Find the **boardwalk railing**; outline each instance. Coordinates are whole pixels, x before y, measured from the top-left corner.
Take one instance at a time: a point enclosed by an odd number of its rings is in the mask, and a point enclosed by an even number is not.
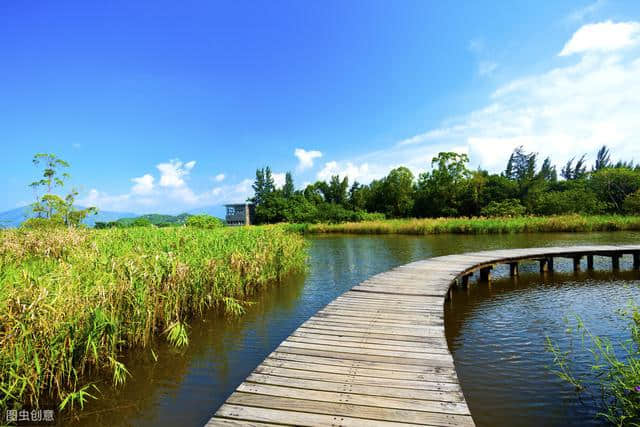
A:
[[[441,426],[470,426],[474,424],[456,375],[454,364],[445,339],[443,305],[452,284],[467,285],[472,274],[479,272],[480,280],[488,280],[495,264],[509,264],[512,276],[517,274],[520,261],[533,260],[539,262],[541,272],[553,271],[555,257],[570,258],[576,271],[581,265],[581,259],[586,257],[587,268],[594,268],[593,256],[605,256],[611,259],[612,269],[619,269],[621,256],[632,255],[634,269],[640,269],[640,245],[634,246],[590,246],[519,249],[488,251],[438,257],[411,263],[371,277],[338,297],[299,327],[254,370],[218,410],[206,426],[289,424],[294,425],[368,426],[413,424]]]

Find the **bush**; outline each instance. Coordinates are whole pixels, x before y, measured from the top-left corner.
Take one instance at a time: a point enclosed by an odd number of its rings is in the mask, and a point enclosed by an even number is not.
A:
[[[632,214],[636,214],[640,213],[640,190],[628,195],[625,199],[623,203],[623,209],[625,213]]]
[[[152,225],[151,221],[149,219],[145,218],[135,218],[132,223],[131,226],[136,227],[148,227]]]
[[[30,218],[23,222],[20,226],[20,228],[27,229],[50,229],[54,228],[65,227],[64,221],[59,217],[56,216],[52,218]]]
[[[524,215],[526,208],[516,199],[508,199],[500,202],[492,201],[488,206],[484,207],[481,211],[481,215],[488,217],[516,217]]]
[[[207,229],[213,229],[223,227],[224,225],[223,221],[216,217],[210,215],[203,214],[199,215],[195,215],[188,218],[186,222],[186,226]]]
[[[581,213],[586,214],[598,214],[604,212],[606,208],[606,204],[599,200],[595,193],[585,188],[575,188],[563,191],[554,191],[542,193],[539,197],[533,208],[533,213],[541,215],[557,215]]]

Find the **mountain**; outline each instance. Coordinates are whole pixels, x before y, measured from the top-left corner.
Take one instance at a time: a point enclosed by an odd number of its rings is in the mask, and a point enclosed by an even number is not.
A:
[[[0,213],[0,228],[13,228],[17,227],[28,218],[34,216],[30,206],[24,206]],[[99,211],[98,215],[91,215],[86,218],[84,222],[87,226],[93,227],[96,221],[101,222],[105,222],[114,221],[121,218],[129,218],[138,216],[137,214],[129,212]]]

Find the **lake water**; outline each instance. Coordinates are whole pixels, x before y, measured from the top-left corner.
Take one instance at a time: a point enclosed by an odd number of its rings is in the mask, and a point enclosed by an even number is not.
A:
[[[158,341],[154,346],[157,363],[148,349],[135,351],[124,361],[132,375],[123,389],[113,390],[106,381],[100,385],[100,400],[90,402],[77,420],[59,419],[64,424],[95,426],[141,425],[198,426],[205,424],[215,411],[251,371],[297,327],[333,299],[370,276],[409,262],[435,256],[489,249],[585,244],[636,243],[640,241],[640,233],[591,233],[587,234],[530,234],[467,236],[459,235],[421,236],[323,236],[310,238],[309,272],[305,275],[294,277],[258,295],[245,316],[235,321],[224,320],[213,312],[191,323],[189,347],[184,350],[176,350]],[[574,312],[583,315],[587,321],[605,316],[617,329],[614,310],[624,306],[627,297],[637,297],[634,273],[613,278],[608,275],[575,276],[556,272],[553,280],[541,281],[539,275],[528,274],[526,266],[516,286],[511,280],[498,278],[490,286],[471,286],[468,291],[455,293],[452,305],[447,308],[447,333],[465,395],[477,423],[487,425],[490,414],[504,425],[544,425],[534,420],[557,402],[570,409],[553,409],[555,415],[551,423],[562,424],[566,417],[587,417],[589,413],[567,403],[572,397],[555,378],[540,371],[538,362],[545,361],[541,331],[554,330],[553,335],[561,339],[564,330],[563,317]],[[531,354],[538,367],[529,367],[522,353]],[[544,377],[542,390],[531,385],[540,383],[539,377]],[[526,375],[523,380],[516,380],[520,372]],[[552,296],[545,296],[547,291],[555,292]]]

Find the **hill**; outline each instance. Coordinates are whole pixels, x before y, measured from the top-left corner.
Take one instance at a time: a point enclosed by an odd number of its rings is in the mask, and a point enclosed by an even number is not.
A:
[[[21,207],[6,211],[0,213],[0,228],[14,228],[19,226],[24,221],[29,218],[34,216],[30,206]],[[96,222],[105,222],[114,221],[121,218],[131,218],[137,216],[135,213],[127,212],[105,211],[99,211],[98,215],[92,215],[86,218],[83,222],[86,226],[93,227]],[[83,207],[77,207],[81,209]]]

